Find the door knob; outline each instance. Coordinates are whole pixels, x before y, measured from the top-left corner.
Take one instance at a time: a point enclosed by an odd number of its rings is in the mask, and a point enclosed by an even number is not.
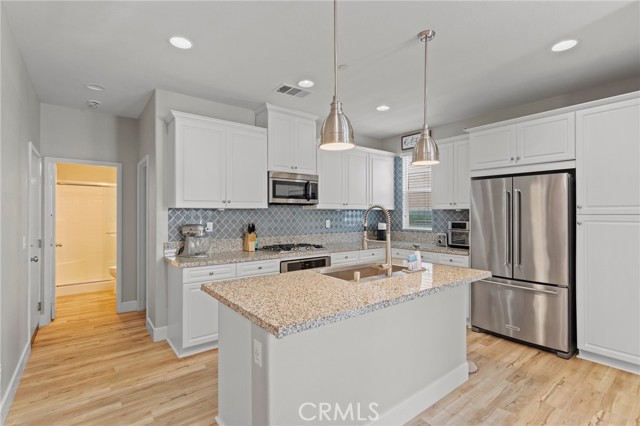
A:
[[[30,258],[30,261],[34,262],[38,262],[39,260],[38,256],[34,256]]]
[[[577,207],[579,209],[583,208],[582,207],[582,205],[581,204],[577,204],[576,208]]]
[[[55,247],[62,247],[62,243],[57,243],[56,242]]]

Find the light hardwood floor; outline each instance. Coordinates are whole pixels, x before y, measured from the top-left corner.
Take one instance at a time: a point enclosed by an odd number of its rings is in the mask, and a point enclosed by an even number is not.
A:
[[[152,343],[145,329],[144,313],[115,314],[115,300],[109,292],[58,298],[58,319],[51,325],[40,330],[6,425],[137,425],[142,424],[191,425],[212,424],[217,411],[217,350],[179,360],[165,342]],[[640,426],[640,376],[574,358],[566,361],[551,354],[491,336],[468,332],[469,358],[477,363],[480,371],[470,376],[470,380],[410,422],[411,426],[440,425],[599,425],[612,424]]]

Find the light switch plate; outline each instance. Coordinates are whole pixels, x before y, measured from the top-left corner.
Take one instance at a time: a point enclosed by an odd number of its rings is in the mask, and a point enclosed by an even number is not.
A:
[[[208,232],[213,232],[213,222],[207,222],[206,225],[205,231]]]
[[[328,218],[325,222],[325,228],[328,229],[331,227],[331,223],[329,219]]]

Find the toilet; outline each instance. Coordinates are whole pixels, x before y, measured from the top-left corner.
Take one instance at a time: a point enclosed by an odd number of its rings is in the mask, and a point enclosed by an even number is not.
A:
[[[117,278],[117,268],[116,266],[112,266],[108,268],[108,271],[109,273],[114,279]]]

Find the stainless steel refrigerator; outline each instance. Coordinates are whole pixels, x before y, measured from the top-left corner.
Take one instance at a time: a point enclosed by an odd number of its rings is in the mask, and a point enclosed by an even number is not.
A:
[[[470,251],[472,268],[492,271],[492,278],[473,283],[471,287],[471,324],[474,331],[487,331],[549,349],[566,358],[571,357],[576,350],[574,317],[575,267],[573,206],[575,182],[571,173],[556,173],[472,179],[471,186],[470,231]]]

